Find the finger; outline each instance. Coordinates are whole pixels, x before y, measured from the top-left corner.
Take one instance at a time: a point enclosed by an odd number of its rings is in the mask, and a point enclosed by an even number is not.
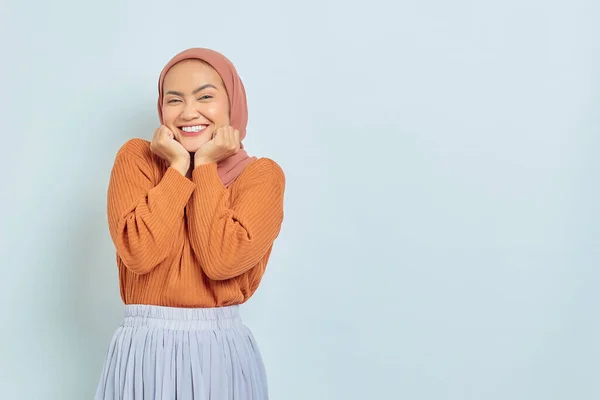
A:
[[[233,129],[232,134],[232,148],[234,152],[238,152],[237,151],[239,148],[239,134],[237,130]]]
[[[231,150],[233,147],[234,143],[233,130],[232,131],[231,127],[227,127],[226,130],[224,147],[228,150]]]
[[[213,132],[212,137],[212,141],[213,139],[216,143],[216,140],[220,135],[221,137],[222,127],[219,126],[218,128],[217,126]]]
[[[225,146],[227,145],[228,137],[228,131],[226,126],[222,128],[220,134],[221,141],[221,145]]]
[[[236,149],[239,149],[241,144],[240,136],[240,132],[236,129],[235,131],[234,129],[234,138],[236,146]]]
[[[161,129],[161,134],[164,140],[165,139],[174,139],[174,135],[172,130],[168,127],[167,126],[163,126]]]
[[[157,139],[161,139],[163,137],[164,133],[164,128],[165,127],[161,126],[157,129],[156,133],[156,137]]]
[[[230,140],[231,133],[230,128],[229,126],[225,126],[222,131],[223,143],[223,145],[227,146],[229,144]]]
[[[231,126],[228,130],[228,141],[227,145],[229,150],[234,151],[235,151],[237,147],[236,134],[236,130],[233,128]]]

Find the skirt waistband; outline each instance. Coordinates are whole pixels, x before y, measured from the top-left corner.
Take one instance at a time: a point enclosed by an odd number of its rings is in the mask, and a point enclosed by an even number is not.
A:
[[[226,329],[241,325],[242,323],[239,311],[239,305],[211,308],[181,308],[150,305],[130,304],[125,306],[125,315],[122,326],[137,327],[144,327],[160,329],[179,330],[209,330]]]

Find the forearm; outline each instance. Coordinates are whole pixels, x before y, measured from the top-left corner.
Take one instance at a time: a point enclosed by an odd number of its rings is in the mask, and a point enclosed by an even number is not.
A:
[[[111,177],[108,193],[108,204],[109,228],[118,255],[129,269],[138,274],[144,274],[151,270],[168,256],[176,230],[182,226],[183,222],[184,209],[194,189],[193,183],[179,172],[174,169],[168,169],[161,181],[154,187],[144,190],[143,186],[130,180],[127,168],[116,168]]]
[[[193,170],[192,180],[196,186],[188,211],[188,222],[191,245],[200,262],[205,273],[209,278],[217,280],[229,279],[240,275],[256,265],[267,253],[279,233],[283,217],[283,195],[284,187],[282,171],[278,170],[274,173],[270,164],[263,163],[262,170],[244,177],[244,182],[240,184],[240,193],[233,202],[230,197],[230,191],[221,184],[214,164],[199,166]]]

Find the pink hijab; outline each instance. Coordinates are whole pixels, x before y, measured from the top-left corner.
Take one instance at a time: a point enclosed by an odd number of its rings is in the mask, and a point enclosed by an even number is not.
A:
[[[184,60],[191,59],[197,59],[205,62],[212,66],[220,76],[223,82],[229,98],[230,114],[230,122],[231,126],[239,131],[241,141],[245,137],[248,117],[248,113],[245,89],[243,84],[233,64],[223,55],[215,51],[204,48],[190,48],[174,56],[163,69],[160,75],[158,86],[158,111],[161,124],[163,123],[162,109],[163,101],[163,83],[167,72],[176,64]],[[255,157],[250,157],[241,145],[240,149],[237,153],[218,163],[217,170],[220,179],[224,186],[229,186],[240,174],[247,165],[257,158]]]

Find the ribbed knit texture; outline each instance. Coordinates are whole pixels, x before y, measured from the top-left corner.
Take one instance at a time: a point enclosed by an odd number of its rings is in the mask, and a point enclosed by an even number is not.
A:
[[[201,165],[194,169],[191,180],[185,177],[150,152],[150,142],[140,139],[131,139],[118,152],[110,178],[107,207],[109,228],[116,250],[122,300],[127,304],[144,304],[177,307],[216,307],[243,303],[255,292],[262,278],[275,240],[279,234],[283,218],[283,205],[285,178],[282,170],[273,160],[261,158],[249,164],[234,183],[226,189],[219,178],[216,164]]]

